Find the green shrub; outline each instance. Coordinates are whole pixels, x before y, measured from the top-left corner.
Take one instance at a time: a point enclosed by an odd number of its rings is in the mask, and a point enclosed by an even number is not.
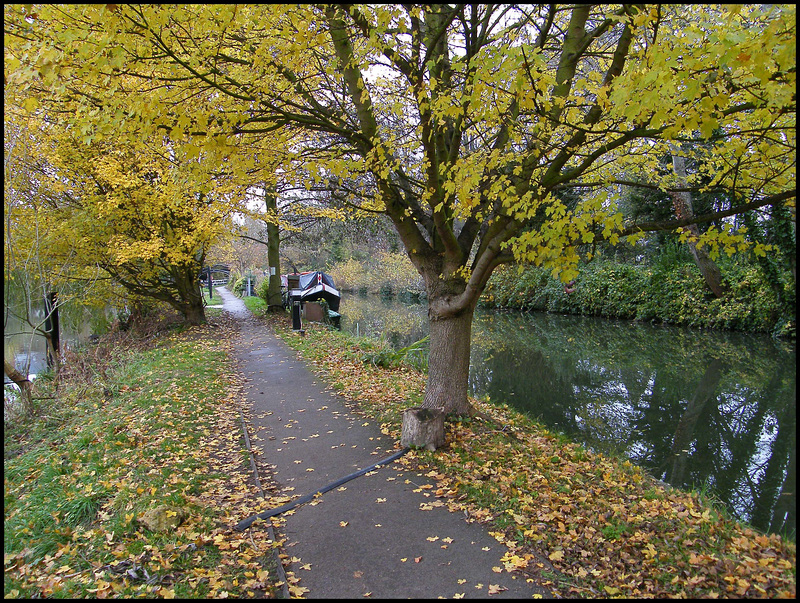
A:
[[[520,271],[518,267],[503,266],[494,272],[480,301],[486,307],[509,308],[643,320],[706,328],[717,328],[793,334],[795,321],[794,316],[782,316],[777,298],[759,266],[741,258],[719,262],[727,292],[724,298],[716,299],[709,292],[702,276],[684,246],[667,246],[651,267],[625,264],[607,260],[596,260],[582,267],[569,292],[563,283],[544,268],[529,266]]]
[[[637,319],[656,321],[694,326],[704,326],[701,308],[705,305],[706,287],[701,274],[694,264],[680,264],[668,269],[658,266],[653,269],[647,291],[647,295],[638,308]]]
[[[586,269],[575,280],[572,293],[567,293],[565,286],[552,287],[552,300],[549,307],[550,311],[591,315],[618,318],[632,318],[636,316],[638,305],[644,300],[649,274],[641,267],[611,262],[597,262]]]
[[[257,296],[264,300],[266,303],[268,300],[269,278],[264,278],[257,286],[255,290]]]
[[[426,371],[428,367],[429,335],[405,347],[395,350],[385,341],[378,342],[362,353],[362,358],[365,363],[386,368],[395,368],[402,365],[406,365],[419,371]]]
[[[781,318],[777,296],[768,283],[763,273],[757,266],[740,263],[733,263],[724,271],[723,284],[727,289],[725,297],[708,301],[709,326],[731,329],[753,331],[768,331],[786,320],[786,316]]]
[[[243,275],[237,272],[231,272],[228,285],[228,289],[236,295],[240,297],[245,297],[245,292],[248,280],[248,275]],[[251,273],[250,278],[252,283],[254,281],[254,292],[258,295],[257,293],[259,285],[257,276]]]

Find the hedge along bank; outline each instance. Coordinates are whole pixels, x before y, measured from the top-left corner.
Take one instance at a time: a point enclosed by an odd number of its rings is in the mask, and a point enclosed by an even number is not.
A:
[[[774,291],[756,266],[730,261],[723,273],[723,282],[728,288],[727,295],[719,300],[710,296],[699,272],[693,264],[680,263],[667,266],[635,266],[622,263],[597,261],[584,266],[570,288],[554,277],[546,269],[531,267],[524,268],[506,267],[497,270],[488,284],[480,302],[486,307],[510,308],[661,322],[696,327],[771,333],[778,336],[795,337],[794,318],[781,309]]]

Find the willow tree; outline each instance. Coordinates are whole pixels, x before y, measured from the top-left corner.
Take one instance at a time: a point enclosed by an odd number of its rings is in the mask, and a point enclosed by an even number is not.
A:
[[[496,266],[518,260],[550,267],[566,281],[575,276],[582,246],[604,239],[614,242],[647,230],[673,229],[751,209],[794,203],[795,103],[795,10],[793,6],[499,5],[213,5],[176,7],[107,5],[88,7],[34,7],[35,17],[19,7],[6,16],[16,34],[15,83],[50,77],[83,112],[95,111],[94,121],[82,121],[87,130],[109,128],[135,120],[139,132],[160,129],[203,150],[267,135],[288,126],[305,132],[317,155],[313,178],[361,209],[387,213],[428,290],[430,325],[429,377],[423,406],[468,413],[467,388],[471,323],[476,302]],[[647,175],[672,145],[700,141],[709,152],[698,160],[701,173],[711,175],[710,188],[726,191],[733,203],[721,212],[662,223],[626,224],[616,205],[618,175],[634,170]],[[710,228],[695,244],[731,252],[747,246],[742,232]],[[697,183],[679,176],[651,182],[666,190],[690,191]]]

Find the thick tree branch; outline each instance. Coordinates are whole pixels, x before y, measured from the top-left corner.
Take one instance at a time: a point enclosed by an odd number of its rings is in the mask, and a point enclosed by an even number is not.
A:
[[[620,236],[626,236],[640,232],[669,231],[688,225],[708,222],[743,213],[766,206],[775,204],[788,199],[796,198],[796,188],[782,193],[767,196],[742,205],[738,205],[725,210],[717,211],[682,219],[670,221],[657,221],[634,224],[625,227],[620,231],[616,233]]]

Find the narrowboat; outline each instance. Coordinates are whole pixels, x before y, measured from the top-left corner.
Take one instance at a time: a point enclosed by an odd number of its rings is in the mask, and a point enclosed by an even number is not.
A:
[[[338,312],[341,296],[329,274],[319,271],[309,271],[307,272],[281,275],[281,285],[284,307],[290,307],[294,301],[306,302],[317,301],[324,299],[332,312]]]

